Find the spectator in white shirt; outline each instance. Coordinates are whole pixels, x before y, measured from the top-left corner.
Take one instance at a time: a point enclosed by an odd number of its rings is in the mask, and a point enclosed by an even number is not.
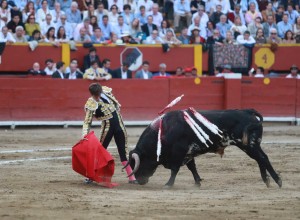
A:
[[[139,0],[138,3],[137,9],[138,8],[140,8],[140,6],[145,6],[146,12],[150,12],[152,9],[153,4],[154,4],[152,0]]]
[[[113,27],[113,32],[119,37],[117,38],[121,38],[121,35],[125,32],[129,32],[129,26],[124,23],[124,19],[123,16],[120,15],[118,18],[118,24],[114,26]]]
[[[45,62],[46,68],[45,66],[44,72],[45,70],[46,75],[52,76],[52,75],[56,70],[56,65],[52,59],[47,59]]]
[[[124,2],[123,0],[108,0],[108,8],[110,8],[114,5],[117,5],[118,9],[118,12],[123,12],[123,8]]]
[[[207,39],[207,32],[205,26],[203,26],[200,22],[200,17],[196,16],[193,20],[193,22],[188,28],[188,36],[191,36],[192,34],[192,29],[193,31],[195,27],[199,28],[200,32],[199,34],[202,38]]]
[[[89,36],[92,36],[93,34],[93,28],[91,24],[90,26],[90,18],[85,18],[83,22],[77,25],[74,31],[74,39],[78,39],[79,33],[82,27],[83,29],[83,26],[86,30],[86,34]]]
[[[55,25],[52,21],[52,16],[51,14],[47,14],[46,17],[45,21],[41,23],[40,22],[41,33],[44,37],[45,36],[47,32],[50,27],[54,27],[55,29]]]
[[[68,39],[74,38],[73,37],[74,30],[72,26],[68,21],[67,23],[67,18],[65,14],[62,14],[60,18],[60,23],[59,21],[56,25],[56,30],[60,30],[59,29],[61,26],[64,27],[66,36],[67,40]]]
[[[223,14],[227,14],[230,10],[230,4],[229,0],[215,0],[215,6],[217,5],[221,5],[222,7],[222,12]]]
[[[245,46],[251,46],[255,44],[256,43],[255,39],[251,36],[249,31],[245,31],[243,35],[239,35],[236,40],[237,40],[237,43],[240,44],[244,45]]]
[[[118,21],[119,14],[118,13],[118,9],[117,5],[112,5],[110,8],[110,12],[108,13],[109,21],[109,22],[112,26],[117,25]]]
[[[185,17],[187,21],[187,24],[185,25],[189,26],[191,23],[192,16],[191,12],[190,3],[188,0],[176,0],[174,3],[174,27],[177,28],[178,28],[179,25],[179,21],[181,17]]]
[[[192,17],[192,22],[197,15],[200,19],[201,26],[202,26],[206,27],[207,25],[208,20],[209,22],[209,18],[204,9],[204,6],[200,5],[198,9],[198,12],[194,13]]]
[[[146,44],[162,44],[163,42],[163,40],[158,36],[158,32],[157,30],[153,30],[150,36],[149,35],[143,43]]]
[[[48,3],[47,0],[43,0],[42,2],[42,6],[41,8],[37,10],[36,15],[36,21],[40,24],[46,20],[46,15],[51,13],[51,12],[48,7]]]
[[[0,42],[5,42],[7,44],[11,44],[16,42],[16,41],[13,36],[12,33],[8,32],[8,28],[5,26],[3,27],[2,28],[2,32],[0,32]]]
[[[163,21],[163,18],[162,14],[158,11],[159,9],[159,5],[155,3],[154,5],[153,3],[152,10],[152,11],[148,13],[148,15],[152,15],[153,19],[153,24],[154,24],[158,27],[160,26],[162,21]]]
[[[59,2],[56,2],[54,6],[54,10],[51,10],[51,14],[53,19],[52,20],[54,24],[55,22],[55,24],[59,22],[60,22],[61,15],[64,15],[65,13],[65,12],[61,10],[61,6]]]
[[[300,79],[300,74],[298,74],[299,69],[298,68],[295,64],[293,65],[292,65],[290,69],[290,73],[285,77],[288,78],[295,78]]]

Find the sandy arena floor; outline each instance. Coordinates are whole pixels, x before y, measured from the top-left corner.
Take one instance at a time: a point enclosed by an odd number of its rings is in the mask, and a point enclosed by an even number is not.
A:
[[[95,184],[87,185],[83,183],[83,177],[71,170],[71,147],[80,139],[81,128],[17,128],[13,130],[0,129],[0,220],[13,219],[102,219],[209,219],[300,219],[300,126],[269,126],[265,128],[262,147],[268,155],[273,167],[281,174],[284,186],[280,189],[272,179],[270,189],[262,182],[257,164],[236,147],[228,147],[225,151],[225,156],[221,159],[219,155],[211,154],[203,155],[195,159],[201,176],[204,180],[200,188],[194,185],[193,177],[186,167],[182,167],[177,177],[174,188],[170,190],[162,188],[170,176],[170,171],[160,167],[147,185],[143,186],[129,185],[125,173],[121,173],[121,164],[113,142],[109,150],[116,159],[116,168],[113,180],[121,185],[117,188],[111,189],[104,188]],[[129,138],[131,148],[135,144],[143,128],[128,128]]]

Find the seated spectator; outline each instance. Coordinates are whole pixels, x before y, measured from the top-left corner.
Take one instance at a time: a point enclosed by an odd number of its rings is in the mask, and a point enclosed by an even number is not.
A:
[[[187,78],[193,78],[197,76],[195,75],[197,74],[193,73],[193,68],[192,67],[188,67],[184,69],[184,76]]]
[[[223,41],[224,39],[220,34],[219,30],[215,29],[213,33],[213,36],[208,38],[207,40],[207,44],[214,44],[223,45]]]
[[[118,9],[117,5],[112,5],[110,8],[110,10],[108,14],[110,24],[113,26],[117,25],[118,23],[118,19],[119,15],[118,13]]]
[[[222,14],[223,16],[222,9],[222,5],[219,5],[219,4],[215,6],[216,10],[217,11],[212,12],[211,15],[209,20],[213,22],[214,24],[215,25],[220,22],[220,18]],[[215,9],[211,10],[213,11]]]
[[[234,39],[234,38],[231,31],[227,31],[226,36],[226,37],[223,41],[223,43],[224,45],[229,44],[235,44],[236,42]]]
[[[99,1],[98,4],[97,9],[95,13],[97,17],[98,22],[98,26],[100,27],[102,23],[102,20],[104,15],[107,16],[108,16],[108,11],[109,10],[105,9],[104,4],[102,1]]]
[[[191,12],[190,3],[188,0],[177,0],[175,1],[174,2],[174,26],[175,30],[178,29],[179,25],[179,21],[181,17],[187,18],[186,19],[186,24],[187,26],[191,24],[192,16]]]
[[[300,43],[300,15],[296,20],[296,22],[293,27],[293,31],[295,35],[296,43]]]
[[[294,25],[296,20],[299,16],[299,13],[295,10],[294,9],[293,4],[289,3],[287,6],[287,11],[285,12],[288,16],[288,22],[292,25]],[[299,5],[299,0],[298,3]]]
[[[159,5],[156,3],[154,3],[152,7],[152,10],[147,14],[150,15],[153,17],[153,24],[154,24],[158,27],[160,26],[162,21],[163,21],[163,17],[161,13],[159,11]]]
[[[131,13],[134,14],[137,12],[137,2],[134,0],[127,0],[127,4],[129,5],[131,9]],[[123,6],[123,11],[125,11],[124,8]]]
[[[67,20],[72,26],[73,24],[73,27],[80,23],[81,23],[82,19],[81,18],[81,13],[79,9],[78,8],[78,3],[74,1],[71,3],[71,7],[66,10],[65,12],[66,18],[67,16]]]
[[[196,14],[195,12],[192,17],[192,21],[194,21],[194,18],[198,16],[200,18],[200,22],[201,26],[206,27],[207,23],[209,20],[209,18],[207,14],[205,13],[205,9],[203,5],[199,5],[199,7]]]
[[[25,43],[27,42],[27,38],[25,36],[25,32],[23,27],[21,26],[17,26],[16,29],[16,31],[13,35],[13,36],[16,41],[16,43]]]
[[[264,44],[268,41],[267,40],[264,35],[263,29],[259,28],[258,27],[256,34],[255,38],[254,38],[257,44]]]
[[[90,24],[92,27],[93,31],[97,28],[99,28],[97,17],[97,16],[94,15],[90,17]]]
[[[215,29],[216,28],[214,23],[210,21],[207,22],[206,32],[207,38],[210,37],[214,36],[213,35],[213,32]]]
[[[229,20],[234,23],[236,17],[240,17],[241,23],[241,25],[246,25],[245,18],[243,13],[241,9],[241,5],[239,4],[235,4],[234,9],[233,11],[228,13],[228,15],[227,15]]]
[[[296,39],[295,41],[293,34],[294,35],[292,31],[291,30],[287,30],[289,31],[285,32],[285,35],[283,41],[282,39],[282,44],[294,44],[296,43]]]
[[[117,12],[119,13],[123,12],[124,0],[108,0],[108,8],[110,8],[114,6],[114,5],[117,6]]]
[[[54,5],[54,10],[51,10],[52,20],[53,23],[56,24],[61,22],[61,20],[60,20],[62,15],[65,15],[65,9],[68,9],[64,7],[65,8],[61,9],[61,5],[60,2],[56,1]],[[65,2],[69,2],[69,4],[70,4],[68,8],[70,8],[71,4],[71,2],[67,0],[65,1],[66,0],[61,0],[61,1],[65,7]]]
[[[75,29],[74,32],[73,37],[74,35],[74,39],[78,39],[78,37],[80,34],[80,30],[85,27],[86,33],[90,38],[93,34],[93,28],[90,24],[90,18],[85,18],[83,22],[78,24]]]
[[[0,42],[5,42],[7,44],[11,44],[16,42],[16,41],[13,36],[12,33],[9,32],[7,26],[3,26],[2,28],[2,32],[0,32]]]
[[[172,77],[186,77],[184,75],[184,71],[182,67],[177,67],[176,69],[175,76]]]
[[[268,15],[270,16],[267,16],[267,22],[263,23],[263,29],[264,35],[266,38],[270,36],[270,30],[271,28],[275,28],[277,31],[277,26],[274,19],[272,15]]]
[[[64,72],[64,65],[65,63],[60,61],[56,63],[56,71],[52,74],[52,78],[57,78],[64,79],[66,78]]]
[[[102,23],[100,25],[101,30],[103,34],[103,36],[106,40],[110,40],[110,39],[112,32],[112,27],[110,23],[109,24],[109,19],[107,15],[104,15],[102,18]]]
[[[19,14],[15,14],[15,16],[14,14],[12,20],[7,23],[7,27],[10,32],[14,33],[17,31],[15,30],[17,26],[23,26],[21,27],[25,28],[25,26],[23,22],[21,21],[20,16]]]
[[[40,70],[40,66],[39,63],[35,62],[33,65],[32,70],[31,68],[28,72],[28,74],[35,76],[44,76],[47,74],[42,70]]]
[[[37,10],[36,15],[36,21],[40,24],[44,22],[45,20],[46,22],[46,15],[50,14],[51,12],[48,6],[48,4],[47,0],[42,0],[41,3],[41,8]]]
[[[125,62],[123,62],[122,66],[119,68],[113,71],[113,78],[126,79],[131,79],[132,77],[132,72],[133,71],[129,70],[129,64]]]
[[[280,44],[282,42],[281,38],[279,38],[277,34],[277,30],[273,28],[271,28],[270,31],[270,36],[271,37],[267,38],[267,43],[273,43]]]
[[[70,41],[68,37],[67,39],[66,31],[64,27],[65,26],[60,26],[57,31],[56,37],[56,41],[60,43],[66,43]]]
[[[141,6],[139,7],[139,11],[140,12],[136,13],[135,18],[139,20],[140,24],[143,25],[147,23],[147,16],[145,6]]]
[[[120,37],[121,37],[122,42],[126,44],[138,44],[138,42],[134,41],[136,40],[131,37],[129,32],[127,31],[126,31],[122,33]]]
[[[222,7],[222,12],[223,14],[227,14],[229,12],[230,8],[230,4],[228,0],[227,1],[221,0],[215,0],[215,5],[221,5]]]
[[[205,43],[205,39],[200,36],[200,29],[198,27],[194,27],[193,31],[192,29],[192,34],[190,38],[190,44],[201,44]]]
[[[67,79],[82,79],[83,77],[83,75],[81,71],[79,71],[77,62],[72,62],[71,61],[70,66],[68,70],[70,71],[66,72],[65,77]]]
[[[47,31],[48,33],[49,28],[53,27],[54,29],[55,25],[53,21],[52,23],[52,16],[53,15],[50,14],[46,15],[46,18],[44,22],[40,23],[41,33],[44,36],[46,36]]]
[[[277,9],[277,11],[275,15],[275,20],[277,24],[282,21],[282,18],[285,10],[283,5],[279,5]]]
[[[135,78],[142,79],[150,79],[154,76],[153,75],[149,70],[149,65],[150,65],[148,61],[143,61],[142,68],[142,69],[136,72],[135,77]]]
[[[230,30],[231,26],[231,25],[227,23],[227,16],[225,15],[221,15],[220,20],[220,22],[216,24],[216,29],[218,29],[219,30],[222,37],[225,38],[226,36],[226,32]]]
[[[231,65],[229,64],[225,64],[223,67],[222,73],[224,74],[227,73],[233,73],[232,68],[231,70]]]
[[[82,13],[83,17],[83,20],[87,18],[91,18],[91,17],[96,15],[96,11],[94,7],[94,4],[89,4],[88,7],[88,9],[83,11]]]
[[[159,72],[153,74],[153,78],[157,78],[160,77],[160,78],[162,77],[167,78],[171,76],[170,74],[166,72],[166,69],[167,67],[165,63],[161,63],[159,66]]]
[[[176,38],[174,32],[170,29],[171,30],[167,30],[166,34],[162,39],[164,43],[169,44],[169,46],[173,45],[177,46],[182,44],[182,42]],[[199,37],[199,32],[198,35]]]
[[[111,74],[112,76],[112,70],[110,68],[111,64],[111,60],[106,58],[106,60],[105,58],[102,62],[102,67],[105,72]]]
[[[52,59],[47,59],[45,62],[46,67],[45,67],[44,71],[46,74],[47,75],[52,76],[53,74],[56,70],[56,65]]]
[[[182,44],[189,44],[190,39],[189,38],[188,34],[186,33],[188,33],[188,29],[186,27],[181,30],[181,34],[177,37],[178,40],[182,42]]]
[[[167,30],[172,30],[174,33],[174,31],[171,27],[170,29],[170,24],[167,20],[163,20],[161,23],[159,31],[159,35],[162,39],[166,34]]]
[[[267,5],[266,9],[261,12],[263,19],[262,18],[263,22],[267,22],[268,20],[268,16],[272,16],[272,17],[275,22],[275,12],[273,10],[273,6],[272,2],[269,2]]]
[[[91,43],[91,39],[89,35],[87,33],[87,29],[84,27],[82,27],[79,32],[79,35],[75,38],[74,39],[75,42],[80,43]]]
[[[94,30],[94,34],[91,36],[91,40],[93,44],[105,44],[107,43],[104,37],[103,36],[102,32],[100,27],[96,27]]]
[[[196,77],[197,75],[198,77],[198,72],[196,67],[192,67],[192,71],[191,72],[192,76]]]
[[[70,63],[71,64],[72,63],[76,64],[77,68],[77,72],[79,72],[83,75],[82,71],[78,68],[78,60],[76,59],[72,59]],[[66,66],[65,73],[68,73],[72,70],[70,70],[70,66],[68,66],[67,68]]]
[[[91,47],[89,50],[89,54],[84,56],[83,72],[84,71],[85,71],[91,67],[91,65],[92,61],[96,61],[99,67],[103,67],[102,66],[99,56],[97,55],[97,51],[95,47]]]
[[[217,77],[224,77],[224,73],[221,72],[223,71],[221,67],[215,67],[214,70],[214,76]]]
[[[57,40],[56,42],[55,32],[55,28],[54,27],[50,27],[47,32],[45,36],[44,41],[46,43],[48,43],[52,44],[52,45],[57,47],[61,45],[60,44]]]
[[[256,36],[257,29],[260,28],[261,28],[262,30],[263,26],[261,23],[261,19],[262,18],[258,17],[256,18],[255,18],[254,22],[248,25],[248,31],[249,31],[251,36],[254,37]]]
[[[147,44],[162,44],[163,42],[163,40],[158,36],[158,32],[157,30],[153,30],[151,35],[147,37],[145,41],[142,43]]]
[[[104,80],[108,80],[112,78],[111,74],[107,73],[103,68],[99,68],[98,64],[96,60],[95,60],[91,62],[91,67],[86,70],[83,76],[83,79],[95,80],[100,81]]]
[[[129,33],[132,38],[137,42],[139,43],[143,41],[144,40],[145,40],[146,36],[142,31],[141,33],[140,21],[136,18],[134,18],[130,26],[129,27]],[[144,39],[143,38],[144,36]]]
[[[256,42],[254,38],[251,35],[250,37],[250,33],[249,31],[245,31],[243,35],[239,35],[237,38],[237,43],[240,44],[241,44],[247,47],[253,47]]]
[[[293,28],[291,24],[289,23],[288,22],[288,15],[286,14],[285,13],[282,17],[282,21],[278,23],[277,22],[278,32],[278,37],[283,38],[285,34],[288,30],[293,30]]]
[[[40,31],[38,30],[34,30],[32,34],[33,35],[29,37],[28,41],[37,41],[39,43],[44,42],[43,36],[42,36]]]
[[[35,30],[39,30],[40,32],[41,28],[40,30],[40,26],[39,24],[35,22],[35,16],[33,15],[29,15],[26,23],[25,24],[26,35],[29,37],[29,36],[33,36],[32,35]]]
[[[6,0],[2,0],[0,3],[0,21],[4,22],[5,25],[9,24],[7,23],[10,22],[11,18],[11,12],[9,7],[8,9],[8,1]]]
[[[292,65],[290,69],[290,73],[285,77],[288,78],[295,78],[300,79],[300,74],[298,74],[299,69],[298,68],[296,65]]]
[[[118,16],[118,20],[117,24],[113,26],[113,31],[116,35],[117,33],[118,38],[121,38],[121,34],[123,34],[125,32],[129,32],[129,28],[128,25],[124,24],[124,18],[122,16]]]
[[[247,29],[247,27],[241,23],[241,18],[238,16],[236,16],[234,20],[234,24],[231,26],[230,30],[233,34],[234,35],[234,39],[238,38],[236,37],[243,34]]]
[[[84,0],[82,1],[83,3],[83,10],[88,10],[89,5],[94,5],[94,0]]]
[[[28,1],[25,7],[22,11],[22,20],[24,24],[28,19],[29,16],[31,15],[35,15],[35,11],[34,4],[32,1]]]
[[[147,13],[151,12],[153,5],[154,4],[152,0],[139,0],[138,3],[137,7],[140,8],[142,6],[146,7],[145,8],[146,13]]]
[[[248,73],[250,77],[254,77],[253,76],[257,78],[264,78],[265,76],[265,71],[263,67],[257,67],[256,72],[253,67]]]
[[[192,20],[194,21],[188,28],[188,36],[190,36],[193,34],[191,33],[194,28],[197,27],[200,31],[200,33],[199,33],[202,38],[207,39],[207,35],[205,27],[201,25],[200,18],[201,17],[197,16]]]
[[[151,35],[152,34],[154,30],[158,31],[158,27],[154,24],[153,23],[153,18],[150,14],[147,18],[147,23],[141,26],[142,31],[146,34],[147,37]]]
[[[131,25],[134,18],[134,14],[132,13],[131,6],[129,4],[125,4],[123,7],[123,13],[120,14],[123,16],[124,22],[127,26],[130,26]]]
[[[260,12],[256,10],[256,6],[255,3],[251,2],[249,5],[249,11],[246,12],[245,16],[245,20],[247,25],[251,24],[257,17],[260,17],[262,20],[262,16]]]
[[[73,39],[73,35],[74,29],[70,23],[68,22],[67,21],[66,15],[64,13],[62,16],[61,14],[60,21],[56,23],[56,28],[58,31],[60,27],[63,27],[65,31],[66,37],[66,39],[70,40]]]

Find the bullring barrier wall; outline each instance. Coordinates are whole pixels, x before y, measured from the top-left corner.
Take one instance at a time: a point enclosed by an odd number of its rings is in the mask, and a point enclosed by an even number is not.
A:
[[[143,60],[148,60],[150,63],[150,70],[154,72],[158,70],[158,65],[163,62],[167,64],[167,71],[175,71],[177,67],[191,67],[195,66],[201,75],[203,71],[207,72],[209,68],[208,52],[202,52],[202,47],[199,45],[191,45],[175,47],[171,47],[170,51],[166,53],[163,52],[161,45],[132,45],[122,46],[108,45],[110,46],[95,45],[98,54],[101,60],[108,57],[111,61],[112,69],[117,68],[121,65],[122,61],[128,54],[129,49],[134,48],[137,52],[137,56],[142,55],[140,58]],[[77,59],[79,62],[79,66],[83,66],[83,59],[84,55],[88,54],[88,48],[84,48],[82,44],[77,44],[77,51],[70,51],[70,48],[68,44],[63,44],[59,47],[56,47],[45,44],[41,44],[33,51],[31,51],[27,44],[16,44],[12,45],[7,45],[1,57],[0,72],[24,72],[31,68],[34,62],[39,62],[43,68],[46,59],[51,58],[56,62],[62,60],[68,65],[71,59]],[[263,45],[258,45],[253,48],[252,66],[254,67],[261,66],[268,70],[285,71],[289,70],[290,66],[293,64],[300,66],[300,60],[298,56],[300,53],[300,44],[288,45],[279,45],[275,52],[271,51],[270,45],[265,44]],[[134,53],[129,52],[131,56]]]
[[[203,77],[197,80],[190,78],[175,78],[163,79],[141,80],[136,79],[126,80],[115,79],[101,83],[112,88],[115,95],[121,104],[122,114],[125,121],[149,121],[157,117],[159,111],[175,98],[183,94],[185,95],[181,101],[173,109],[183,109],[191,106],[199,110],[253,108],[259,111],[265,117],[270,117],[281,118],[288,117],[295,121],[300,117],[300,80],[280,78],[272,79],[251,78],[247,77],[233,79],[229,78]],[[89,96],[88,87],[91,81],[83,80],[69,80],[42,78],[0,78],[0,121],[2,125],[9,124],[13,122],[24,121],[36,122],[47,121],[76,121],[80,124],[84,117],[83,105]]]

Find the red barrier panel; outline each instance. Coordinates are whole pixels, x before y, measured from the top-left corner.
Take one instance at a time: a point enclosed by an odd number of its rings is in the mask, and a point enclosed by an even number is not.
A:
[[[26,43],[23,45],[8,45],[6,46],[1,58],[0,69],[1,73],[3,71],[9,72],[12,71],[16,72],[18,71],[23,72],[27,72],[32,66],[34,62],[38,62],[43,70],[45,66],[45,60],[51,58],[56,62],[62,60],[62,51],[61,47],[55,47],[51,45],[45,45],[45,44],[38,46],[33,52]]]
[[[300,54],[300,45],[298,44],[295,44],[291,45],[279,45],[276,51],[272,52],[270,49],[270,45],[256,46],[254,47],[253,52],[253,65],[256,69],[257,66],[261,66],[266,69],[272,69],[278,71],[286,71],[290,69],[291,65],[296,64],[299,68],[300,64],[300,60],[298,56],[295,54]]]
[[[191,78],[175,79],[170,79],[170,101],[183,94],[184,94],[184,98],[176,105],[174,109],[181,109],[191,107],[201,110],[218,109],[223,109],[224,103],[224,78],[206,77],[202,77],[199,84],[195,84],[195,79]]]
[[[226,86],[223,78],[207,77],[203,77],[198,81],[193,79],[183,78],[160,79],[148,80],[113,80],[101,82],[102,85],[106,85],[112,88],[114,94],[121,104],[121,108],[122,114],[125,120],[151,120],[155,118],[160,110],[161,110],[172,100],[182,94],[186,96],[176,105],[174,109],[183,109],[191,106],[197,109],[202,110],[234,108],[235,103],[241,103],[241,108],[254,108],[266,116],[293,117],[300,117],[300,80],[280,78],[275,79],[271,78],[269,83],[265,79],[244,77],[241,82],[240,95],[235,92],[229,92],[234,88]],[[71,80],[32,78],[25,79],[17,78],[0,78],[0,121],[66,121],[83,120],[84,116],[83,106],[89,96],[88,87],[91,81],[83,80]]]
[[[285,117],[289,116],[294,118],[296,114],[295,110],[296,108],[296,79],[271,78],[269,84],[267,80],[262,78],[257,78],[243,77],[242,82],[242,98],[241,102],[242,104],[241,108],[253,108],[260,112],[264,116],[280,116]]]
[[[161,46],[131,46],[138,49],[142,54],[142,60],[146,60],[150,62],[150,71],[156,72],[159,70],[158,67],[160,63],[165,63],[167,66],[167,71],[175,71],[178,66],[184,67],[190,67],[194,66],[194,49],[192,46],[180,47],[172,47],[168,53],[164,53]],[[127,46],[95,46],[97,49],[97,54],[100,58],[101,61],[106,58],[111,59],[111,68],[114,69],[119,68],[121,64],[121,55],[126,49],[131,47],[130,46],[126,47]],[[71,59],[77,59],[79,62],[79,66],[83,66],[83,60],[84,56],[88,54],[88,49],[81,46],[77,46],[78,50],[71,52]]]

